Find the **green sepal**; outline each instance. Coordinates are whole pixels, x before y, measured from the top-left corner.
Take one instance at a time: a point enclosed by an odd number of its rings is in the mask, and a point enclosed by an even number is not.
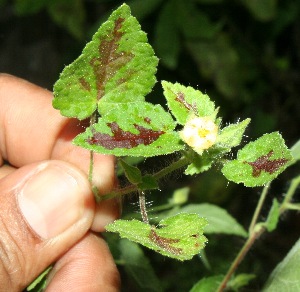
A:
[[[144,96],[150,92],[156,81],[155,75],[158,60],[155,56],[152,48],[148,43],[146,33],[143,32],[137,20],[131,15],[129,6],[123,4],[116,10],[112,14],[107,21],[103,23],[90,42],[84,48],[81,55],[71,64],[65,67],[60,76],[60,79],[54,84],[54,92],[53,107],[60,110],[62,115],[82,119],[89,117],[99,108],[101,116],[117,103],[135,102],[144,100]]]
[[[184,125],[189,117],[189,116],[193,115],[201,117],[208,116],[215,118],[217,111],[216,111],[214,102],[209,99],[208,95],[204,94],[200,91],[188,86],[188,88],[178,83],[174,84],[166,81],[162,81],[162,86],[164,90],[164,95],[167,100],[167,103],[169,108],[179,124]]]
[[[223,148],[221,144],[216,144],[210,148],[206,150],[200,155],[192,150],[186,153],[187,156],[191,162],[186,169],[185,172],[186,175],[192,175],[201,173],[210,169],[215,162],[223,156],[226,152],[230,151],[230,148],[224,147]]]
[[[179,214],[160,221],[158,227],[153,226],[135,219],[130,221],[126,220],[118,220],[106,226],[107,231],[119,233],[122,238],[126,238],[130,240],[141,244],[144,246],[154,250],[165,256],[180,260],[189,260],[203,249],[207,240],[203,233],[203,229],[207,224],[207,220],[196,214]]]
[[[286,146],[282,137],[277,131],[269,134],[264,135],[255,141],[249,143],[242,149],[238,151],[237,159],[226,163],[222,168],[222,172],[228,180],[238,183],[243,183],[244,185],[249,187],[262,186],[274,179],[289,166],[293,158],[290,151]]]
[[[74,140],[74,144],[93,151],[97,153],[110,154],[117,156],[140,156],[147,157],[171,153],[183,149],[184,146],[177,132],[174,131],[176,124],[169,113],[164,110],[160,105],[155,105],[144,102],[138,103],[130,103],[120,104],[101,118],[97,123],[86,129],[85,132],[77,136]],[[127,114],[122,115],[123,112]]]
[[[230,148],[238,146],[241,143],[244,132],[249,123],[250,123],[251,119],[248,118],[238,123],[229,125],[229,126],[223,128],[217,138],[216,144],[217,143],[222,145],[225,147]]]

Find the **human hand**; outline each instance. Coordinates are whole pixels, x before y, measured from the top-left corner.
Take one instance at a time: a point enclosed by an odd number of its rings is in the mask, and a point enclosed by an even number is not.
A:
[[[21,291],[52,263],[56,262],[49,276],[47,291],[118,291],[119,275],[107,246],[103,239],[94,235],[91,231],[103,231],[105,225],[115,219],[119,214],[119,206],[116,200],[105,201],[96,206],[87,177],[89,166],[89,151],[72,145],[71,140],[82,129],[77,120],[63,118],[51,105],[52,94],[48,91],[13,76],[0,74],[0,291]],[[112,156],[95,155],[94,172],[94,183],[104,195],[114,186],[114,160]]]

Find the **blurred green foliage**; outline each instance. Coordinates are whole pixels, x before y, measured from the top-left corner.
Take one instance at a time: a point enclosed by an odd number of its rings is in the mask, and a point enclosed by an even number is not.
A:
[[[257,137],[264,133],[279,130],[290,146],[299,139],[300,87],[300,1],[290,0],[281,1],[270,0],[132,0],[125,2],[132,8],[132,13],[141,23],[142,29],[148,33],[149,40],[160,60],[157,79],[175,81],[198,88],[209,95],[221,109],[221,115],[225,117],[224,122],[250,117],[252,122],[248,132],[250,137]],[[54,82],[65,65],[74,60],[100,24],[123,0],[0,0],[0,71],[15,74],[51,89]],[[225,272],[242,243],[241,238],[234,238],[224,235],[208,236],[209,242],[205,255],[181,264],[169,259],[165,259],[151,251],[142,251],[124,241],[117,242],[113,235],[108,238],[119,262],[124,291],[188,291],[203,277]],[[242,190],[231,184],[227,187],[227,182],[213,170],[199,178],[190,178],[183,183],[191,186],[189,203],[216,202],[226,208],[242,224],[248,225],[257,198],[250,189]],[[299,230],[299,219],[292,222],[284,221],[278,236],[264,238],[265,243],[260,243],[248,261],[240,267],[242,271],[255,273],[257,277],[253,286],[258,292],[276,263],[290,247],[296,235],[292,230]],[[125,247],[136,259],[136,263],[147,263],[143,268],[153,281],[153,286],[149,288],[145,283],[139,283],[141,270],[140,266],[126,265],[129,256],[124,252]],[[168,194],[168,189],[182,187],[182,178],[170,177],[170,184],[166,181],[164,194]],[[278,195],[285,190],[280,179],[274,183],[274,193]],[[157,84],[150,98],[161,100],[161,87]],[[152,195],[161,205],[169,200],[159,192]],[[124,212],[132,212],[132,205],[126,203]],[[163,162],[150,161],[157,169]],[[152,258],[149,262],[145,258]]]

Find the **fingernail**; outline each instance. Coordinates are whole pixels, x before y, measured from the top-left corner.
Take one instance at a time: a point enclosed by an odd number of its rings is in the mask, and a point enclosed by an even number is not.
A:
[[[42,238],[47,239],[57,236],[66,230],[78,221],[83,215],[85,208],[85,196],[89,191],[88,184],[81,178],[79,173],[62,165],[56,165],[50,162],[33,174],[25,183],[19,193],[18,198],[20,209],[31,228]]]

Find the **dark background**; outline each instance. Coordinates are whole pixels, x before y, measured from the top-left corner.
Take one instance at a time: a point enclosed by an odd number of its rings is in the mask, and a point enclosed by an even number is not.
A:
[[[223,118],[223,124],[250,117],[252,121],[247,131],[246,141],[250,141],[267,132],[280,131],[290,148],[299,138],[300,89],[300,1],[294,0],[277,1],[271,0],[244,1],[239,0],[137,0],[126,2],[132,7],[132,14],[138,18],[144,31],[148,33],[149,41],[160,60],[157,77],[158,81],[165,80],[178,82],[195,87],[205,92],[221,107],[220,114]],[[51,90],[63,67],[74,60],[99,26],[122,1],[80,0],[18,0],[14,1],[0,0],[0,71],[16,75]],[[187,291],[201,277],[224,272],[243,243],[243,239],[217,235],[209,237],[207,255],[212,267],[212,271],[206,270],[198,258],[186,263],[179,263],[145,250],[165,291]],[[165,184],[165,194],[172,188],[187,185],[191,187],[190,202],[209,202],[217,204],[226,209],[247,229],[261,190],[258,188],[250,189],[228,184],[220,174],[218,167],[201,176],[185,178],[179,175],[172,177]],[[274,267],[284,256],[299,236],[299,216],[292,212],[283,217],[276,232],[264,236],[256,243],[239,271],[256,274],[257,277],[245,291],[259,291],[261,287]],[[282,198],[292,177],[300,173],[297,164],[280,176],[272,185],[265,212],[270,206],[273,197]],[[122,274],[124,291],[139,291],[139,287],[121,265],[120,270]],[[154,102],[165,103],[162,97],[159,81],[149,99]],[[164,162],[151,160],[146,166],[155,169]],[[135,209],[129,201],[128,208]]]

